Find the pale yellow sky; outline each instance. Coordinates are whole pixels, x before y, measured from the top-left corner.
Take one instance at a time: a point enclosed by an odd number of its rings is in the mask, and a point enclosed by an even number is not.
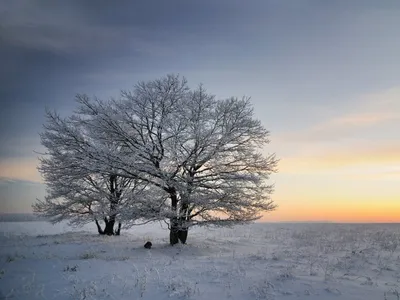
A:
[[[394,88],[374,95],[365,95],[358,99],[356,108],[311,126],[307,129],[295,132],[284,132],[271,137],[273,147],[280,156],[279,173],[271,177],[276,183],[276,191],[273,197],[279,205],[278,210],[265,216],[263,220],[318,220],[366,222],[400,222],[400,88]]]

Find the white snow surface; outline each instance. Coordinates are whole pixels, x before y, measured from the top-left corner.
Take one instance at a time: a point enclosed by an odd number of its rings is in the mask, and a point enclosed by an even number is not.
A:
[[[301,224],[259,223],[231,228],[194,228],[190,230],[187,245],[169,246],[168,241],[168,231],[157,223],[132,228],[118,236],[98,236],[94,224],[79,228],[71,228],[64,224],[52,225],[45,222],[2,222],[0,226],[0,299],[181,299],[316,299],[321,300],[334,299],[387,300],[400,298],[400,235],[400,224]],[[150,250],[143,248],[145,241],[151,241],[154,246]]]

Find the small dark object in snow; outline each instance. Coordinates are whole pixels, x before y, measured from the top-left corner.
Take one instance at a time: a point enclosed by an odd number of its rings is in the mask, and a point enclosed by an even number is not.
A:
[[[147,249],[151,249],[152,245],[153,244],[149,241],[145,243],[144,247]]]

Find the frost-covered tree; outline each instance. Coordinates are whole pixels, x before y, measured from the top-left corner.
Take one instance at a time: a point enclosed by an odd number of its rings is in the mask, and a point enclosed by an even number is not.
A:
[[[221,101],[206,92],[202,86],[194,90],[190,90],[185,79],[181,79],[177,76],[171,75],[164,78],[147,82],[139,82],[131,92],[122,92],[120,99],[103,102],[96,99],[92,101],[85,95],[78,96],[79,107],[78,112],[85,117],[76,117],[90,139],[90,147],[86,147],[84,152],[75,154],[79,159],[88,161],[86,166],[89,173],[115,174],[122,178],[139,180],[151,187],[146,191],[155,193],[157,197],[148,197],[140,212],[143,219],[156,216],[151,212],[156,211],[159,219],[168,220],[170,229],[170,243],[186,242],[188,230],[192,225],[230,225],[257,220],[262,212],[273,210],[275,206],[269,196],[272,192],[272,187],[267,181],[271,173],[275,171],[277,161],[274,154],[262,155],[263,148],[269,141],[269,133],[255,117],[249,99],[230,98]],[[119,150],[115,152],[115,144]]]
[[[44,126],[44,131],[41,135],[41,141],[47,151],[40,159],[39,170],[43,177],[46,184],[46,195],[44,200],[38,200],[33,206],[34,212],[49,218],[51,222],[56,223],[67,219],[71,224],[79,225],[95,221],[99,234],[114,235],[120,235],[121,221],[125,221],[126,226],[131,225],[133,220],[139,219],[141,214],[137,212],[141,207],[145,197],[149,194],[146,190],[148,184],[138,179],[118,176],[111,167],[106,173],[102,168],[95,169],[88,167],[97,163],[91,156],[92,148],[100,145],[90,137],[90,132],[86,131],[81,120],[74,115],[69,118],[61,118],[57,113],[46,111],[47,122]],[[110,140],[108,144],[113,146],[113,151],[123,156],[123,149],[117,147],[116,143]],[[100,221],[105,223],[104,230],[101,226]],[[118,221],[118,226],[115,231],[114,227]]]
[[[185,125],[176,142],[178,146],[175,159],[180,169],[177,173],[177,215],[173,224],[178,228],[177,235],[171,234],[171,243],[177,242],[178,237],[183,243],[187,239],[187,228],[194,225],[228,225],[252,221],[259,218],[261,212],[273,210],[275,206],[268,196],[272,191],[272,186],[266,183],[271,172],[275,171],[276,163],[275,155],[262,155],[260,151],[264,145],[268,143],[268,132],[258,120],[254,119],[253,112],[249,99],[242,99],[232,98],[224,100],[216,100],[214,96],[209,94],[200,86],[197,90],[190,92],[183,106],[184,110],[181,114]]]

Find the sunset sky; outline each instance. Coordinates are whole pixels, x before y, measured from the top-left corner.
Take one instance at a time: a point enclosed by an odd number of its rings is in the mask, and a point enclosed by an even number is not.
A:
[[[345,0],[327,1],[323,0],[193,1],[94,1],[59,1],[5,0],[0,5],[0,212],[30,212],[35,198],[43,198],[45,191],[41,178],[36,169],[38,156],[34,151],[43,151],[38,134],[44,121],[44,111],[46,106],[67,115],[74,109],[74,94],[85,93],[103,98],[118,96],[119,89],[129,89],[139,80],[155,79],[170,73],[178,73],[186,77],[193,88],[202,82],[207,90],[221,97],[251,95],[256,115],[271,133],[271,144],[265,148],[265,153],[275,152],[280,159],[279,170],[270,180],[276,184],[273,199],[279,208],[263,217],[267,221],[400,222],[400,0]]]

